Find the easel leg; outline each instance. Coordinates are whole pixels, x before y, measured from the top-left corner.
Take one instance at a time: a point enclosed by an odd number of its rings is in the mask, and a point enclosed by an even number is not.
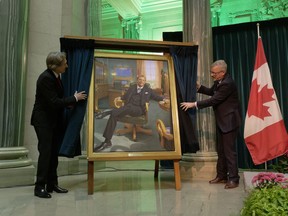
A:
[[[181,185],[180,172],[180,168],[179,161],[181,160],[174,160],[174,168],[175,184],[176,190],[181,190]]]
[[[88,195],[92,195],[94,190],[94,161],[88,161]]]
[[[154,178],[158,178],[159,168],[159,160],[155,160],[155,164],[154,173]]]

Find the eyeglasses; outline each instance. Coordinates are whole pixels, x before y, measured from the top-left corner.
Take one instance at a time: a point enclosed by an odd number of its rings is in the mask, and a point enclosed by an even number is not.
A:
[[[212,75],[216,75],[222,72],[225,72],[222,70],[217,72],[210,71],[210,72]]]

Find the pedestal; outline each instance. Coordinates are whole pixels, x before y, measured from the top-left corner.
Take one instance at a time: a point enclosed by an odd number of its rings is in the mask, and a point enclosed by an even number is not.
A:
[[[182,160],[180,163],[180,168],[181,178],[189,180],[194,179],[205,179],[209,180],[213,179],[216,175],[216,165],[218,157],[216,152],[196,152],[198,153],[185,154],[183,155]]]
[[[35,168],[32,164],[32,160],[28,158],[28,151],[26,148],[22,147],[13,147],[9,148],[0,148],[0,187],[22,186],[27,185],[32,185],[34,184]]]

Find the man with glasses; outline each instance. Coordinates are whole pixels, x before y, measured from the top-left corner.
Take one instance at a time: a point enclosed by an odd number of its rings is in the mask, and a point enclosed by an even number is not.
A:
[[[211,64],[210,70],[211,76],[215,83],[209,88],[197,83],[197,92],[200,93],[211,96],[210,98],[201,101],[189,102],[181,102],[180,107],[185,111],[190,108],[195,108],[200,109],[212,106],[215,114],[216,122],[217,144],[217,148],[218,158],[216,170],[217,170],[217,175],[214,179],[209,181],[210,184],[225,183],[225,189],[237,188],[239,184],[239,179],[236,147],[235,143],[241,122],[240,109],[240,103],[238,97],[238,92],[236,84],[232,78],[227,72],[227,65],[224,60],[218,60]]]

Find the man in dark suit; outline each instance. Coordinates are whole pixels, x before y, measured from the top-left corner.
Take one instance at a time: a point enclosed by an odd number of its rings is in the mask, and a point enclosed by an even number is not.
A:
[[[125,101],[124,106],[114,109],[110,112],[110,116],[103,134],[103,137],[106,139],[101,144],[95,147],[94,151],[100,151],[106,148],[110,148],[112,146],[111,139],[113,135],[114,131],[116,127],[118,118],[120,118],[126,115],[129,115],[134,117],[143,115],[146,111],[146,103],[150,101],[150,99],[157,101],[166,100],[161,96],[157,95],[148,85],[145,85],[146,79],[144,75],[140,75],[137,80],[137,85],[132,85],[127,91],[120,99]]]
[[[58,193],[67,193],[67,190],[58,186],[58,178],[57,174],[58,160],[58,153],[64,131],[63,130],[62,115],[65,107],[76,104],[76,101],[85,100],[87,96],[84,91],[75,94],[69,97],[64,98],[64,93],[62,84],[60,78],[60,74],[65,72],[66,68],[68,67],[65,53],[61,52],[52,52],[47,55],[46,61],[47,69],[42,73],[40,75],[37,81],[35,101],[32,113],[31,121],[31,125],[33,125],[38,139],[38,148],[39,154],[37,168],[37,173],[34,192],[34,195],[43,198],[51,198],[50,194],[54,191]]]
[[[182,109],[186,111],[189,108],[196,108],[200,109],[212,106],[215,114],[216,121],[217,143],[217,151],[218,155],[217,168],[217,177],[208,182],[212,184],[219,183],[226,183],[225,189],[236,188],[239,184],[239,180],[237,158],[237,154],[235,142],[241,122],[240,109],[240,103],[238,97],[238,92],[236,84],[229,74],[227,74],[227,65],[224,60],[218,60],[213,63],[210,68],[211,76],[214,80],[214,85],[210,88],[197,84],[198,93],[200,93],[211,96],[209,99],[193,102],[184,102],[180,105]]]

